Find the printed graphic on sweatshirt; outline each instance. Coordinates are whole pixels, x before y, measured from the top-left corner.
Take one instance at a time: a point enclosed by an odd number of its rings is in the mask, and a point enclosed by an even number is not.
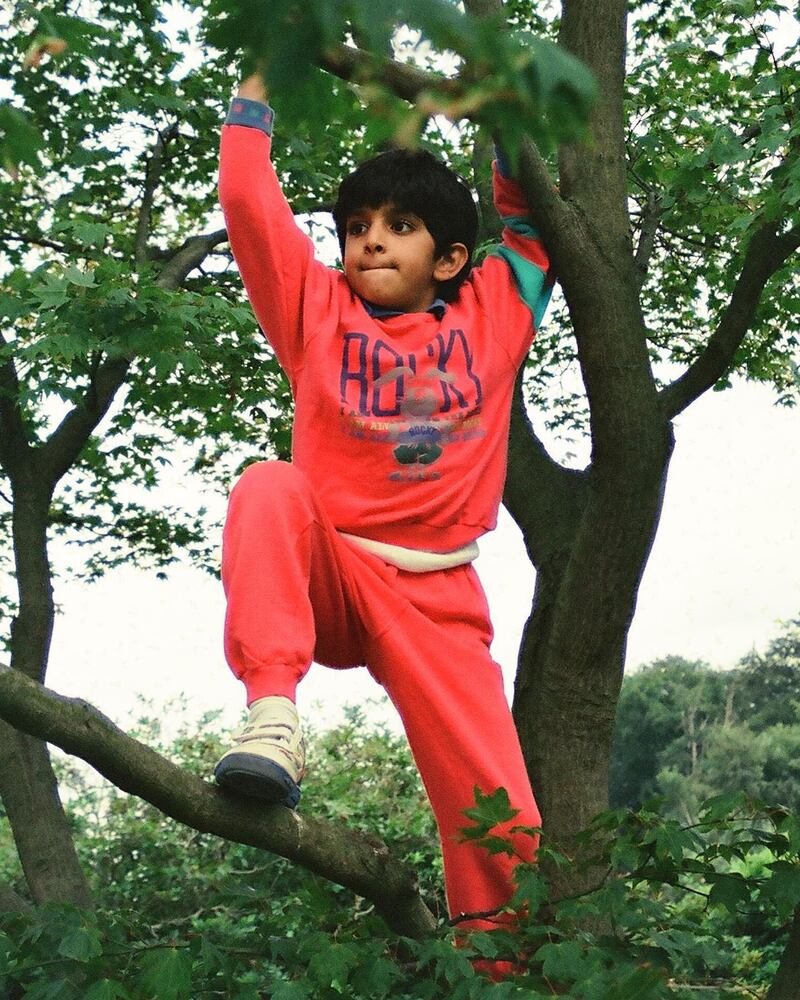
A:
[[[446,448],[453,443],[485,436],[480,414],[483,391],[480,379],[475,370],[473,354],[462,329],[451,329],[448,334],[440,333],[418,354],[402,354],[381,338],[358,332],[345,333],[340,376],[340,396],[346,433],[356,438],[388,444],[396,466],[388,475],[394,481],[419,481],[439,479],[442,474],[434,467]]]

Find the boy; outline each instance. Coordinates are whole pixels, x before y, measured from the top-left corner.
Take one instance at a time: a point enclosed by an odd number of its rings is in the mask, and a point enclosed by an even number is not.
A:
[[[344,274],[315,261],[311,242],[296,226],[269,160],[273,117],[260,76],[245,80],[231,106],[221,145],[220,197],[234,254],[256,316],[288,377],[296,403],[292,463],[264,462],[248,467],[232,492],[223,541],[223,577],[228,603],[225,630],[226,658],[246,687],[250,721],[214,771],[223,786],[294,808],[299,800],[305,753],[294,701],[296,687],[313,659],[336,668],[366,664],[398,709],[437,820],[442,845],[448,908],[454,917],[500,909],[511,895],[513,861],[458,838],[477,784],[485,794],[504,786],[521,825],[541,825],[499,672],[489,653],[492,630],[485,598],[473,566],[479,535],[494,528],[505,477],[509,417],[513,385],[549,296],[547,256],[529,224],[520,190],[495,167],[495,201],[507,224],[503,246],[477,269],[470,267],[478,220],[471,192],[448,168],[428,153],[397,150],[374,157],[342,182],[334,215],[344,262]],[[516,836],[517,851],[529,859],[536,847],[531,838]],[[474,917],[459,926],[489,929],[497,922]]]

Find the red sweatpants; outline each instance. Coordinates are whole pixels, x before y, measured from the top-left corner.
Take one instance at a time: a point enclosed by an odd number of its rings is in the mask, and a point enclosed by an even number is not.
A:
[[[474,803],[474,785],[487,793],[504,786],[513,807],[522,810],[513,823],[539,827],[540,818],[503,688],[500,667],[490,658],[491,627],[486,599],[472,565],[425,573],[404,572],[341,537],[318,502],[304,473],[286,462],[263,462],[248,467],[232,492],[223,540],[222,575],[226,593],[225,654],[232,671],[246,686],[248,703],[267,695],[293,695],[312,660],[334,667],[366,665],[397,707],[436,818],[442,845],[447,898],[451,916],[500,908],[510,898],[513,860],[459,840],[458,830],[468,824],[462,812]],[[516,848],[524,858],[532,858],[536,846],[532,838],[516,834]],[[491,929],[493,922],[468,921],[463,926]]]

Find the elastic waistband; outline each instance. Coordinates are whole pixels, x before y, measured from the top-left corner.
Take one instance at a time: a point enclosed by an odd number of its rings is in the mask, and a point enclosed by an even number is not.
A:
[[[458,549],[442,553],[413,549],[361,537],[344,532],[339,532],[341,536],[351,541],[363,549],[378,556],[386,562],[405,571],[420,573],[450,568],[471,563],[477,558],[479,551],[477,542],[473,541]]]

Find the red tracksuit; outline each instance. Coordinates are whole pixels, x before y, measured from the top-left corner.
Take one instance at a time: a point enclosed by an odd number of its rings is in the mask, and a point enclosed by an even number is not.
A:
[[[311,241],[297,228],[269,160],[272,113],[263,105],[236,99],[222,137],[220,195],[232,248],[257,319],[288,376],[296,402],[292,463],[266,462],[248,468],[233,490],[223,542],[223,576],[228,602],[224,649],[233,672],[244,682],[249,702],[272,693],[292,696],[313,659],[332,666],[366,665],[398,708],[435,814],[442,843],[448,904],[452,915],[494,910],[510,898],[512,860],[458,840],[477,784],[485,793],[504,786],[519,815],[514,822],[537,827],[540,821],[497,665],[488,652],[492,634],[485,597],[472,564],[420,573],[401,570],[342,536],[343,532],[406,548],[439,552],[456,550],[495,526],[505,475],[509,415],[515,373],[526,356],[547,291],[547,257],[524,217],[527,209],[516,185],[495,171],[495,198],[502,215],[511,221],[501,250],[472,272],[455,302],[438,311],[375,318],[352,292],[342,274],[315,261]],[[517,836],[519,853],[531,858],[535,845],[530,838]],[[530,308],[521,300],[518,283],[525,289]]]

